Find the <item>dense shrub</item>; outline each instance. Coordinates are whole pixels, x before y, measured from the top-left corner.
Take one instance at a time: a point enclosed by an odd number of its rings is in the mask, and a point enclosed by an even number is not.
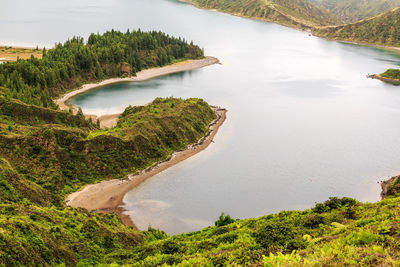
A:
[[[358,203],[355,199],[345,197],[341,198],[334,197],[330,197],[329,200],[328,200],[323,203],[316,203],[315,207],[313,209],[314,212],[320,213],[327,212],[331,210],[337,209],[346,206],[353,206]]]
[[[268,249],[286,250],[287,249],[291,250],[300,248],[304,246],[304,242],[299,234],[297,230],[293,225],[287,224],[283,221],[274,221],[270,220],[272,221],[268,221],[258,229],[255,233],[255,239],[263,248]]]
[[[224,226],[232,223],[236,221],[235,220],[231,218],[229,214],[225,215],[223,211],[216,222],[215,220],[215,226],[220,227],[220,226]]]

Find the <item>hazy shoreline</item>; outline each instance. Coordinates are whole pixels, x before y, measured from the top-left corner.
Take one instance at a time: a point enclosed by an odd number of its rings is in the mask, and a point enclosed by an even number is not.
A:
[[[139,82],[144,81],[158,77],[180,72],[203,68],[204,67],[220,63],[218,59],[214,57],[207,56],[206,58],[195,60],[188,60],[165,66],[161,67],[146,69],[139,72],[134,76],[123,78],[112,78],[96,83],[85,84],[80,88],[67,93],[54,101],[59,106],[61,110],[67,110],[72,109],[75,113],[78,109],[68,102],[71,98],[80,94],[109,85],[118,83],[129,82]],[[99,119],[102,128],[112,128],[116,123],[120,114],[109,114],[98,116],[91,114],[83,114],[88,118],[95,120]]]
[[[400,47],[381,45],[379,44],[367,43],[338,39],[321,36],[318,35],[313,32],[313,26],[302,25],[305,27],[295,27],[291,25],[277,22],[271,21],[265,19],[242,15],[240,14],[227,12],[216,9],[212,9],[206,8],[200,6],[196,3],[188,0],[177,0],[179,1],[193,6],[196,8],[209,11],[217,12],[230,15],[237,17],[259,21],[269,23],[271,23],[303,32],[310,34],[315,37],[321,38],[329,41],[333,41],[364,46],[368,46],[392,51],[400,54]],[[327,26],[320,26],[323,27],[329,27],[342,26],[340,25],[331,25]]]
[[[378,44],[368,43],[359,42],[346,40],[331,38],[317,35],[312,32],[309,32],[313,35],[312,36],[323,39],[329,41],[342,42],[340,43],[349,44],[363,46],[367,47],[383,49],[389,51],[393,52],[397,54],[400,54],[400,47],[391,46],[387,46]]]
[[[108,213],[114,212],[118,214],[126,225],[136,227],[130,217],[122,213],[124,211],[119,207],[124,204],[123,201],[125,194],[145,181],[153,176],[182,161],[202,151],[210,145],[219,128],[225,120],[227,110],[219,107],[212,107],[218,117],[214,121],[210,123],[208,133],[196,143],[188,146],[183,150],[174,152],[167,160],[161,161],[137,174],[128,175],[126,179],[118,179],[108,180],[95,184],[86,185],[82,190],[72,193],[66,197],[66,205],[78,208],[84,208],[90,211],[94,211]]]

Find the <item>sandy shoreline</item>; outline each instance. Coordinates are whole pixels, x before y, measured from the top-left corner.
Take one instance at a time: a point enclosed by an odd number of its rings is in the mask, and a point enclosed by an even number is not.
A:
[[[67,93],[54,102],[59,106],[61,110],[66,110],[73,109],[76,113],[77,109],[67,102],[73,97],[88,91],[92,90],[108,85],[116,83],[129,82],[139,82],[162,76],[179,72],[192,70],[219,63],[219,61],[217,58],[208,56],[202,59],[196,60],[188,60],[170,65],[158,68],[154,68],[143,70],[137,73],[135,77],[119,78],[113,78],[102,81],[98,83],[85,84],[80,88],[71,92]],[[109,128],[114,127],[116,123],[120,114],[109,114],[98,117],[95,115],[89,114],[85,114],[87,118],[91,118],[94,120],[99,119],[102,128]]]
[[[66,199],[66,205],[78,208],[84,208],[90,211],[104,212],[106,213],[115,212],[119,214],[124,223],[129,226],[134,226],[132,220],[130,220],[129,216],[122,214],[121,205],[123,205],[123,198],[125,194],[145,181],[155,175],[180,162],[198,153],[208,147],[212,141],[218,130],[225,120],[227,110],[216,107],[212,107],[218,117],[210,124],[208,134],[196,143],[181,151],[174,152],[168,160],[160,162],[154,166],[142,171],[138,174],[134,175],[130,175],[125,179],[116,179],[104,181],[96,184],[87,185],[81,190],[68,195]]]
[[[398,53],[400,53],[400,47],[388,46],[376,44],[365,43],[359,42],[355,42],[343,40],[337,39],[339,40],[333,39],[326,38],[328,39],[326,40],[334,41],[338,41],[344,43],[353,44],[355,45],[366,46],[383,49],[385,50],[389,50]],[[323,38],[323,37],[316,36],[316,37]]]

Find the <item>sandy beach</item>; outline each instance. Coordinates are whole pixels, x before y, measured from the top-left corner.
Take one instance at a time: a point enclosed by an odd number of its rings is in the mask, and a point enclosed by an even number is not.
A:
[[[208,146],[212,141],[218,130],[225,120],[227,110],[216,107],[212,107],[218,117],[210,124],[208,134],[196,143],[181,151],[174,152],[168,160],[159,163],[135,175],[128,175],[126,179],[116,179],[104,181],[96,184],[87,185],[81,190],[67,196],[66,200],[66,204],[77,208],[84,208],[90,211],[105,212],[105,213],[114,212],[120,215],[124,223],[129,226],[135,226],[127,215],[123,215],[122,211],[119,207],[123,204],[123,198],[126,193],[141,184],[146,180],[172,166],[198,153],[208,147]]]
[[[202,59],[196,60],[188,60],[170,65],[158,68],[154,68],[143,70],[139,72],[135,76],[123,78],[114,78],[105,80],[98,83],[85,84],[80,88],[76,90],[70,92],[64,95],[60,98],[55,101],[61,110],[68,110],[71,108],[76,112],[77,108],[68,103],[71,98],[75,96],[91,90],[97,89],[97,88],[116,83],[127,82],[139,82],[162,76],[170,74],[179,72],[192,70],[219,63],[219,61],[217,58],[208,56]],[[109,128],[114,127],[118,119],[119,114],[109,114],[98,117],[92,114],[85,114],[86,118],[91,118],[94,120],[99,119],[101,128]]]

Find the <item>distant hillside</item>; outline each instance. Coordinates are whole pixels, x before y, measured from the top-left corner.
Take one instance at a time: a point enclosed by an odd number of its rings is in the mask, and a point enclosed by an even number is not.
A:
[[[270,0],[266,1],[260,0],[186,0],[202,8],[213,9],[228,13],[245,17],[255,18],[288,26],[299,28],[311,28],[317,26],[338,25],[340,21],[334,15],[327,11],[321,9],[306,0]]]
[[[334,14],[345,23],[350,23],[354,22],[370,17],[374,16],[400,6],[400,0],[309,0],[318,6],[327,10],[328,10]]]
[[[334,39],[348,41],[363,43],[376,44],[388,46],[400,46],[400,7],[395,9],[355,23],[344,25],[319,28],[314,30],[314,34],[318,36]]]

